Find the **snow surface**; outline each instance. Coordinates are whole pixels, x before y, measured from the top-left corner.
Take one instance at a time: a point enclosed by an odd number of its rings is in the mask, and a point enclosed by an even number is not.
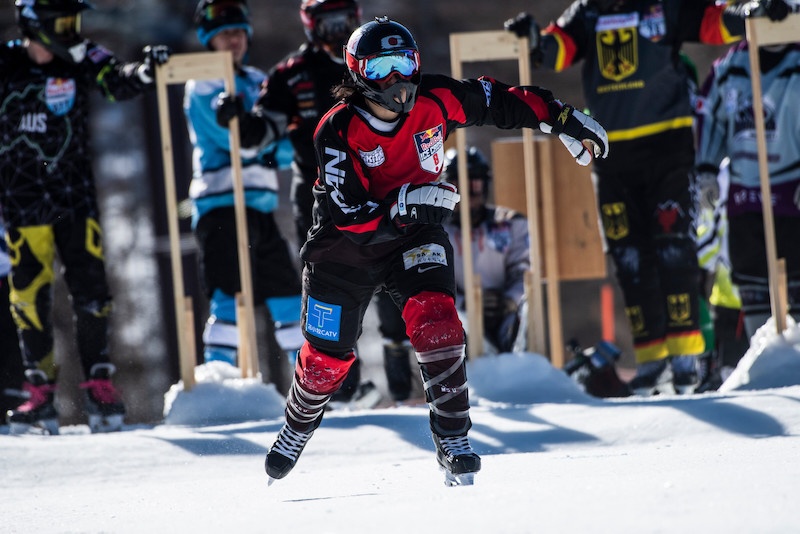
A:
[[[470,439],[484,461],[473,487],[446,487],[436,464],[425,405],[354,411],[330,411],[307,447],[293,473],[268,487],[263,465],[265,453],[282,424],[283,397],[257,380],[241,380],[226,367],[204,365],[197,368],[198,386],[186,393],[178,383],[165,395],[165,423],[157,426],[130,426],[117,434],[93,435],[82,425],[63,428],[60,436],[8,436],[6,426],[0,430],[0,532],[4,532],[333,533],[601,533],[701,531],[735,533],[800,532],[800,514],[796,507],[800,473],[800,329],[793,322],[781,338],[770,323],[753,337],[753,347],[720,392],[714,394],[602,400],[589,397],[539,354],[507,354],[481,358],[469,363],[473,426]]]

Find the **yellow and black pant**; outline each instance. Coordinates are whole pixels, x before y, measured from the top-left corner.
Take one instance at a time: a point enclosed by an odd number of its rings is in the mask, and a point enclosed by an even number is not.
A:
[[[102,241],[102,231],[97,220],[90,217],[63,219],[54,224],[7,228],[7,240],[12,267],[10,278],[10,305],[20,338],[23,358],[26,368],[43,370],[50,380],[55,380],[57,372],[54,356],[54,345],[52,316],[56,253],[61,262],[63,276],[70,293],[75,322],[78,349],[84,373],[87,378],[93,364],[109,362],[109,319],[111,308],[111,299],[106,277]]]

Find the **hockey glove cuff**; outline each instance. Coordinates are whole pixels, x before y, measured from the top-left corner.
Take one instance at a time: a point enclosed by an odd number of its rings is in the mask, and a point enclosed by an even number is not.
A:
[[[400,188],[397,200],[390,209],[390,218],[401,226],[414,223],[429,224],[440,224],[449,219],[456,205],[461,199],[454,185],[446,182],[433,182],[419,185],[405,184]]]
[[[561,141],[580,165],[585,166],[589,165],[594,157],[606,158],[608,154],[608,137],[604,128],[593,118],[577,110],[572,106],[563,104],[556,99],[549,103],[552,125],[545,122],[540,123],[540,130],[545,133],[558,135]]]
[[[745,5],[745,13],[747,17],[761,17],[766,16],[772,21],[780,21],[786,18],[791,10],[790,6],[783,0],[754,0]]]

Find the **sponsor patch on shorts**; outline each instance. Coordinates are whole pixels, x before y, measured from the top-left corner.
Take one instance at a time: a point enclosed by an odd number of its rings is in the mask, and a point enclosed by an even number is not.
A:
[[[445,250],[442,245],[435,243],[430,243],[404,252],[403,256],[404,266],[405,270],[409,270],[421,264],[434,264],[447,265],[447,259]]]
[[[321,339],[332,341],[338,341],[340,337],[342,308],[338,305],[325,303],[317,300],[311,297],[308,297],[307,313],[305,330],[310,334]]]

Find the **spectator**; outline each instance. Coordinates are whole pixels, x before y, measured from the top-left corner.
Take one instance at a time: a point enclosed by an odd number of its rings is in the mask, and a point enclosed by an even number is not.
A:
[[[738,39],[744,32],[743,18],[750,6],[730,6],[709,0],[576,0],[541,33],[532,16],[523,13],[505,23],[506,29],[530,39],[532,64],[561,71],[583,60],[583,92],[591,114],[610,129],[611,158],[596,162],[594,169],[599,207],[606,241],[623,295],[632,334],[637,370],[629,386],[639,396],[663,392],[693,393],[698,385],[698,357],[706,350],[699,326],[700,274],[693,231],[694,203],[689,189],[694,159],[693,117],[688,90],[689,72],[679,53],[684,41],[719,45]],[[772,19],[785,17],[787,8],[783,0],[760,0]]]
[[[519,313],[524,303],[524,274],[530,269],[529,254],[530,245],[527,219],[521,214],[505,207],[487,204],[492,176],[488,161],[476,147],[468,147],[467,152],[467,170],[470,189],[469,206],[472,227],[471,232],[473,266],[482,286],[484,335],[495,350],[502,353],[525,349],[524,344],[515,345],[520,325]],[[445,226],[453,249],[458,308],[464,311],[464,278],[461,222],[457,205],[453,217]],[[458,186],[458,154],[456,149],[449,149],[446,154],[442,177],[453,185]]]
[[[452,247],[442,225],[460,200],[453,185],[436,181],[442,171],[445,138],[458,127],[491,124],[504,128],[539,127],[556,133],[580,163],[587,165],[593,157],[585,145],[591,145],[596,155],[607,155],[605,131],[596,121],[554,99],[549,91],[536,87],[511,87],[490,78],[460,81],[441,75],[421,75],[419,50],[410,32],[402,25],[383,17],[359,27],[349,39],[344,54],[350,78],[336,88],[337,103],[322,119],[313,138],[320,175],[315,183],[314,224],[300,255],[305,264],[303,279],[303,330],[306,340],[300,352],[286,409],[286,421],[266,457],[266,470],[271,480],[283,478],[290,472],[309,439],[321,423],[327,403],[340,386],[357,355],[352,351],[360,334],[365,311],[376,289],[385,286],[400,309],[425,382],[425,394],[430,407],[430,424],[438,460],[450,484],[469,484],[480,467],[480,459],[471,448],[467,435],[470,425],[466,376],[464,334],[455,306],[455,282]]]
[[[735,46],[722,58],[715,63],[702,89],[705,101],[699,123],[700,140],[697,158],[697,181],[701,197],[716,201],[720,190],[716,173],[724,157],[730,159],[728,170],[730,183],[726,203],[729,237],[728,241],[732,280],[739,288],[745,327],[749,339],[770,316],[771,312],[757,147],[748,42],[742,42]],[[789,296],[789,312],[795,320],[800,320],[800,251],[796,245],[796,237],[800,227],[800,132],[797,126],[800,97],[800,44],[793,44],[760,47],[759,52],[765,119],[767,156],[771,190],[777,256],[786,260]]]
[[[169,49],[163,46],[145,47],[142,62],[122,63],[109,50],[79,35],[81,13],[90,7],[85,0],[16,0],[16,16],[23,39],[10,42],[0,48],[0,71],[2,75],[0,128],[4,149],[0,151],[0,199],[12,263],[10,300],[21,343],[26,378],[23,387],[30,399],[7,414],[11,433],[34,431],[58,434],[58,415],[54,401],[58,371],[55,361],[52,316],[55,253],[63,264],[63,275],[71,295],[80,360],[87,381],[80,385],[86,392],[85,406],[92,432],[119,430],[126,410],[111,380],[115,367],[110,360],[108,332],[112,301],[106,279],[102,235],[89,149],[89,91],[97,90],[110,100],[131,99],[152,86],[154,65],[167,61]]]
[[[194,150],[192,179],[189,192],[192,203],[192,226],[200,248],[200,267],[207,296],[210,300],[210,312],[203,335],[205,362],[222,361],[237,366],[239,342],[235,296],[240,290],[237,237],[228,125],[229,119],[245,106],[252,107],[266,78],[265,72],[245,63],[252,35],[248,6],[246,0],[199,0],[195,16],[197,35],[202,45],[213,51],[231,51],[234,63],[236,99],[226,102],[219,100],[224,93],[223,80],[191,80],[186,84],[184,108]],[[241,158],[254,299],[274,324],[274,336],[281,348],[275,347],[274,340],[261,340],[269,346],[270,379],[282,393],[288,391],[287,353],[296,351],[302,341],[299,333],[300,301],[300,278],[274,216],[278,203],[278,177],[275,169],[273,136],[267,136],[265,129],[253,129],[244,113],[241,119],[242,143]]]

